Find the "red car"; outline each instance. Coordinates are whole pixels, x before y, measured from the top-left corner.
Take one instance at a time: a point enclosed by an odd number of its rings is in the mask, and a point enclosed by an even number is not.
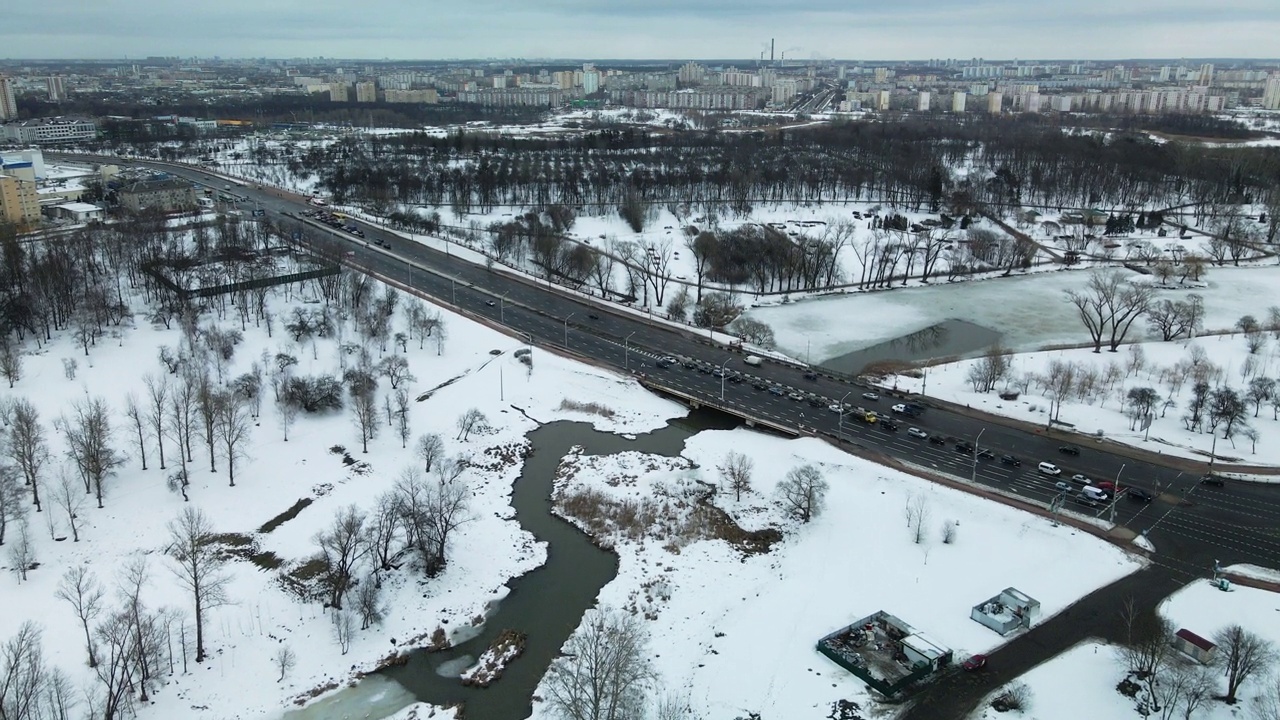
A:
[[[987,657],[982,654],[976,654],[971,656],[962,663],[963,670],[970,672],[982,669],[987,664]]]
[[[1114,483],[1110,481],[1099,481],[1095,483],[1095,486],[1110,493],[1114,493],[1115,489]]]

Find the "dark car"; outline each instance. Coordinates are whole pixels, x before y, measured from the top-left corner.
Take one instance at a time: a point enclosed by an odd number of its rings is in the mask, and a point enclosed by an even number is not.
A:
[[[1219,487],[1225,486],[1225,478],[1219,475],[1211,474],[1205,474],[1200,480],[1201,484],[1210,486]]]
[[[961,665],[962,669],[967,672],[971,672],[979,670],[985,667],[987,663],[987,657],[982,654],[974,654],[964,661]]]
[[[972,454],[974,451],[974,446],[970,443],[966,441],[959,441],[955,443],[954,447],[957,452],[967,454]]]
[[[599,320],[600,318],[601,317],[597,314],[593,313],[589,313],[588,318],[592,320]]]
[[[1072,445],[1066,445],[1058,447],[1060,453],[1069,455],[1076,456],[1080,455],[1080,448],[1076,446]]]
[[[689,369],[694,369],[698,367],[697,361],[690,359],[686,359],[682,364],[684,368]]]
[[[822,400],[815,396],[810,396],[807,401],[811,407],[820,407],[824,404]]]
[[[925,412],[925,406],[918,403],[906,403],[905,408],[905,413],[910,416],[915,417],[921,415]]]
[[[804,377],[806,380],[815,381],[818,379],[817,373],[812,371],[808,371],[804,373]]]
[[[1131,486],[1126,489],[1126,493],[1129,499],[1139,502],[1146,503],[1150,503],[1154,500],[1154,496],[1151,492],[1141,488]]]
[[[670,367],[673,363],[669,358],[660,358],[656,363],[657,367],[665,369]]]
[[[741,375],[735,372],[731,372],[727,377],[728,382],[736,384],[743,382]]]
[[[770,394],[777,396],[782,396],[786,394],[784,389],[780,386],[770,386],[769,390]]]
[[[1000,456],[1000,463],[1008,465],[1018,467],[1021,465],[1021,461],[1016,457],[1008,454]]]
[[[979,449],[976,454],[976,458],[987,460],[991,460],[995,458],[994,454],[991,450],[983,448],[985,449]]]
[[[895,432],[899,429],[899,425],[897,423],[887,419],[881,419],[878,424],[885,431]]]
[[[944,445],[947,443],[947,439],[940,435],[931,435],[928,439],[931,444],[940,445]]]
[[[769,386],[765,383],[758,381],[752,384],[752,387],[757,391],[762,391],[767,390]]]

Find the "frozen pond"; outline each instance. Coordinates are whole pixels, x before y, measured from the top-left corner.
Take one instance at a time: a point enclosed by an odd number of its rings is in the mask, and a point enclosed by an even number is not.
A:
[[[779,350],[799,359],[811,358],[814,364],[828,364],[848,355],[955,319],[997,332],[1005,346],[1018,351],[1032,351],[1048,345],[1085,342],[1089,339],[1073,307],[1065,299],[1065,290],[1082,288],[1088,279],[1088,270],[1075,269],[1035,273],[987,280],[936,284],[805,300],[785,305],[752,309],[747,314],[774,327]],[[1240,316],[1249,313],[1262,318],[1270,305],[1280,305],[1280,266],[1244,268],[1210,268],[1207,277],[1208,287],[1197,290],[1205,299],[1205,329],[1229,329]],[[1158,298],[1184,299],[1188,290],[1159,291]],[[1145,336],[1146,325],[1134,325],[1134,339]],[[927,353],[924,358],[964,353]]]
[[[869,364],[886,360],[921,361],[951,356],[963,356],[979,352],[1000,340],[1000,333],[967,321],[950,319],[897,338],[859,350],[821,361],[824,367],[850,374],[858,374]]]

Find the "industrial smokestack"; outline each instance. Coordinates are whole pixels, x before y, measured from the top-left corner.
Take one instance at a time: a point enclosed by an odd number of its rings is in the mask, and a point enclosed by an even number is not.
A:
[[[774,61],[774,46],[775,40],[771,38],[770,49],[770,59],[771,65]]]

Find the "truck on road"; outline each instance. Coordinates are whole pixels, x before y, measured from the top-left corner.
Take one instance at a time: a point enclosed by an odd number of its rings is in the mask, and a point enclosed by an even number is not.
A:
[[[762,359],[759,357],[754,355],[750,355],[743,359],[744,364],[749,366],[758,367],[762,364]]]

